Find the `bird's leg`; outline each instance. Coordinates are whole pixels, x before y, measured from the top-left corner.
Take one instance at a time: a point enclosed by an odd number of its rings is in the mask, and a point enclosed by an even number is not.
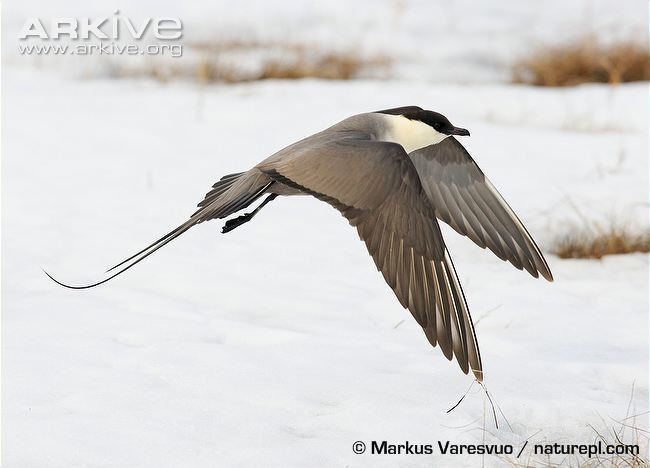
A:
[[[226,233],[229,232],[251,220],[265,205],[274,199],[279,195],[276,194],[270,194],[256,209],[249,213],[246,213],[236,218],[231,219],[226,221],[226,222],[222,229],[222,233]]]

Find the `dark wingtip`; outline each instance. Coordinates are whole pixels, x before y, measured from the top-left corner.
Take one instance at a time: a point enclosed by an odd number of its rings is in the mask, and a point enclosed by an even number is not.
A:
[[[549,282],[554,282],[554,278],[552,273],[550,270],[546,270],[541,272],[544,278]]]
[[[541,260],[542,264],[540,266],[536,266],[539,271],[539,272],[543,278],[550,282],[554,282],[554,278],[549,266],[543,256],[542,255]]]

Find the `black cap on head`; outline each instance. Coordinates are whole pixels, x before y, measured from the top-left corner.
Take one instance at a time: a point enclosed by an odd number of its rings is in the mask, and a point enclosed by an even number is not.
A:
[[[415,120],[420,121],[430,126],[438,132],[448,135],[470,136],[469,131],[463,128],[456,127],[443,115],[439,113],[423,109],[416,106],[407,106],[405,107],[396,108],[379,111],[376,113],[380,113],[394,115],[401,115],[411,120]]]

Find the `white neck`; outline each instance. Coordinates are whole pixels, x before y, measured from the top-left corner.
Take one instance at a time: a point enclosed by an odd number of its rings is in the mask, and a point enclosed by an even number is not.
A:
[[[387,132],[382,139],[388,141],[397,143],[404,147],[405,151],[409,153],[416,150],[430,145],[439,143],[445,139],[448,135],[438,132],[428,125],[418,120],[412,120],[400,115],[382,114],[388,124]]]

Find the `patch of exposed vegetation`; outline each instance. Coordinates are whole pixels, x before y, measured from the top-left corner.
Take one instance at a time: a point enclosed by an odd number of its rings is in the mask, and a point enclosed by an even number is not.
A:
[[[647,44],[638,43],[630,41],[613,43],[606,45],[602,44],[593,37],[589,36],[564,45],[539,47],[514,65],[512,73],[513,82],[542,86],[571,86],[589,82],[616,84],[625,82],[644,81],[650,80],[650,57]]]

